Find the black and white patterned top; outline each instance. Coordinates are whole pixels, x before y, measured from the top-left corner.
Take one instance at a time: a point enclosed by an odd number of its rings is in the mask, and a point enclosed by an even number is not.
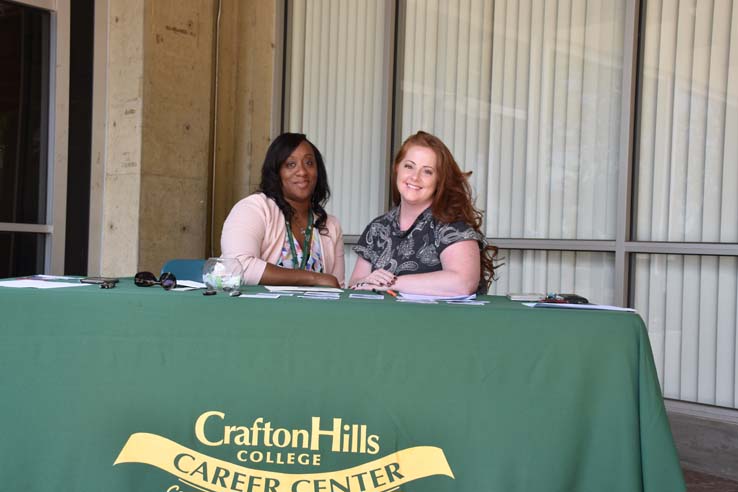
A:
[[[440,256],[444,249],[457,242],[468,240],[476,240],[480,245],[484,245],[484,239],[474,228],[462,221],[447,224],[439,222],[433,217],[430,207],[423,211],[408,230],[402,231],[399,224],[399,207],[395,207],[387,213],[375,219],[366,227],[353,251],[372,265],[372,270],[384,269],[397,275],[434,272],[442,270]],[[484,283],[481,278],[479,294],[485,292]]]

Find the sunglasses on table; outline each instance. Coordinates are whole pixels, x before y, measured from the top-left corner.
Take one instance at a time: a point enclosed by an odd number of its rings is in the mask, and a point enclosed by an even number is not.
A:
[[[166,290],[174,289],[177,285],[176,278],[173,273],[167,272],[162,273],[159,279],[151,272],[144,271],[136,273],[134,280],[135,285],[139,287],[149,287],[155,285],[161,285]]]

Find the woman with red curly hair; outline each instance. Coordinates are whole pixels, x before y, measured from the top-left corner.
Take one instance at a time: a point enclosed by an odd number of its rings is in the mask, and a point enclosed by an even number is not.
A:
[[[358,257],[349,285],[353,288],[385,290],[390,288],[409,293],[446,296],[486,293],[494,274],[494,257],[498,249],[487,244],[481,231],[482,213],[473,206],[467,173],[462,172],[446,145],[433,135],[421,131],[405,139],[393,163],[393,200],[396,206],[387,213],[375,219],[367,226],[354,249]]]

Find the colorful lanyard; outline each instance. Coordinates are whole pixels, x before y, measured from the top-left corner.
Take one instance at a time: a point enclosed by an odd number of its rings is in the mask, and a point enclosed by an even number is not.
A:
[[[311,242],[313,231],[313,217],[312,210],[309,210],[308,219],[308,224],[305,233],[305,239],[302,248],[303,256],[299,268],[300,270],[304,270],[307,264],[308,259],[310,255]],[[291,229],[291,225],[289,221],[285,219],[289,243],[293,260],[293,268],[297,260],[297,253],[294,244],[294,238]]]

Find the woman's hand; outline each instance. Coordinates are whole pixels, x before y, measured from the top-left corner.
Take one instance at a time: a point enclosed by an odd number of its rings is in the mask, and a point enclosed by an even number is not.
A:
[[[393,273],[383,269],[377,269],[366,276],[360,279],[350,286],[351,289],[358,290],[385,290],[391,287],[395,282],[397,278]]]

